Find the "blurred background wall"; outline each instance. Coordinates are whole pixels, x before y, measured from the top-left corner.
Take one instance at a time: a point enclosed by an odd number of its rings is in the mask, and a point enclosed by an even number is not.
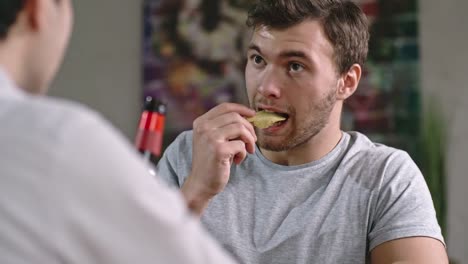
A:
[[[436,98],[440,102],[447,125],[447,159],[446,163],[448,186],[447,190],[448,206],[448,237],[446,238],[451,256],[460,263],[468,263],[468,197],[466,189],[468,188],[468,141],[465,136],[468,135],[468,68],[467,64],[468,58],[468,18],[465,13],[468,8],[468,1],[462,0],[420,0],[421,56],[421,79],[423,92],[427,102],[431,98]]]
[[[132,141],[135,133],[141,107],[141,54],[142,0],[106,0],[100,1],[82,0],[74,1],[75,11],[75,21],[74,34],[62,69],[51,91],[51,95],[79,101],[99,111],[127,136]],[[468,0],[420,0],[419,7],[420,44],[421,58],[421,87],[424,101],[428,102],[428,98],[436,98],[440,104],[445,118],[448,137],[447,147],[448,221],[448,235],[446,239],[451,257],[459,263],[468,263],[468,200],[466,188],[468,188],[468,141],[465,136],[468,135],[468,65],[468,17],[465,12],[468,8]]]
[[[140,58],[141,50],[141,0],[106,0],[102,1],[80,0],[74,1],[75,17],[75,25],[68,52],[65,58],[63,66],[51,90],[51,95],[67,98],[81,102],[99,111],[117,127],[129,138],[133,138],[135,133],[141,107],[141,62]]]

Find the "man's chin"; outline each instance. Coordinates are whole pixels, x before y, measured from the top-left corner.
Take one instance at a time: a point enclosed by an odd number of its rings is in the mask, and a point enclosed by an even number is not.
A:
[[[288,150],[291,148],[283,139],[283,141],[271,140],[259,139],[257,142],[258,146],[263,149],[270,151],[276,152],[280,152]]]

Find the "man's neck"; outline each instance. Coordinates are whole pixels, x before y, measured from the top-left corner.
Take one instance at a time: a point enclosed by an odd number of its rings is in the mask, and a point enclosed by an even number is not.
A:
[[[322,130],[321,132],[312,138],[307,142],[301,145],[289,150],[280,152],[275,152],[263,149],[260,149],[262,153],[266,158],[275,163],[283,165],[290,166],[299,165],[309,163],[318,160],[322,158],[332,151],[337,145],[340,141],[342,137],[342,131],[338,130],[331,132],[325,132]],[[326,134],[326,138],[324,138],[323,134]]]
[[[0,66],[7,76],[14,82],[16,86],[21,86],[21,75],[19,71],[17,70],[18,68],[18,62],[13,59],[15,58],[12,58],[12,54],[10,53],[8,48],[4,46],[3,47],[4,43],[0,43]]]
[[[21,87],[26,87],[26,82],[24,72],[25,67],[23,67],[24,63],[23,48],[23,44],[13,40],[7,41],[0,41],[0,66],[2,69],[15,84],[16,86]]]

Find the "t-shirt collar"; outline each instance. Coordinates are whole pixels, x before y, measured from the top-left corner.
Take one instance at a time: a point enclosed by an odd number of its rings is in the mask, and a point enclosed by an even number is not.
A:
[[[0,66],[0,97],[17,98],[22,98],[25,96],[25,92],[14,83],[12,79],[8,76],[7,72]]]

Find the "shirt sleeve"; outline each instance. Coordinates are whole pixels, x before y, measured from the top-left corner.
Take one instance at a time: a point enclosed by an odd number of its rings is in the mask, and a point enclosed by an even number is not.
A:
[[[171,187],[181,188],[185,179],[184,176],[187,177],[189,172],[191,168],[191,139],[188,135],[188,132],[183,132],[170,144],[159,161],[156,168],[157,174],[160,179]],[[179,175],[185,173],[186,175]],[[179,160],[182,158],[184,160]]]
[[[368,236],[370,245],[369,246],[369,251],[383,243],[392,240],[401,238],[421,236],[434,238],[444,243],[440,228],[437,221],[432,199],[428,188],[422,174],[416,165],[407,153],[402,151],[395,151],[387,160],[383,168],[383,177],[380,186],[374,211],[371,222],[371,229]]]
[[[132,263],[198,263],[202,264],[213,263],[233,263],[232,259],[221,248],[202,228],[200,223],[188,211],[180,194],[170,189],[149,174],[147,168],[138,154],[128,142],[108,124],[99,118],[92,116],[86,116],[77,120],[64,131],[62,148],[58,151],[57,162],[64,165],[59,167],[57,181],[61,182],[60,189],[62,199],[57,202],[55,211],[60,213],[62,219],[56,227],[55,240],[60,242],[57,246],[62,258],[68,263],[111,263],[115,264]]]

